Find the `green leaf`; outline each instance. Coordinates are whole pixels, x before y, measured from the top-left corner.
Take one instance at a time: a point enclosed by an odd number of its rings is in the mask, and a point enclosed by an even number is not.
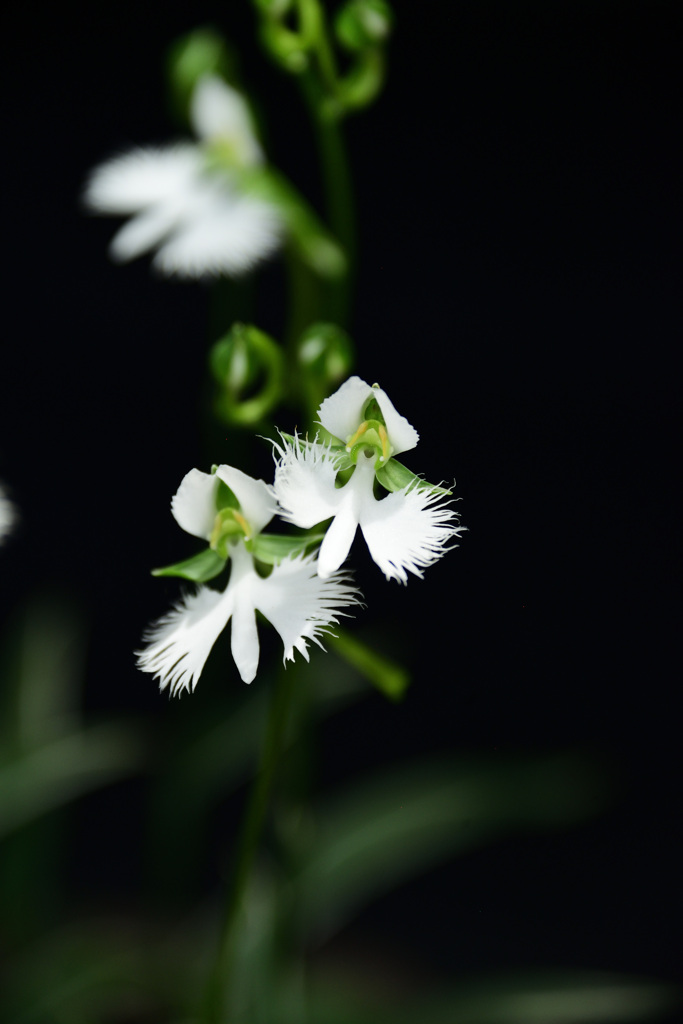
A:
[[[359,979],[344,973],[337,979],[313,975],[310,982],[309,1019],[326,1024],[381,1024],[388,1020],[393,1024],[509,1024],[595,1024],[601,1022],[617,1024],[641,1020],[652,1021],[679,1005],[678,993],[673,986],[649,980],[599,972],[565,970],[551,972],[537,971],[505,976],[487,975],[474,982],[466,980],[456,987],[441,990],[432,983],[412,993],[404,992],[399,1005],[394,998],[382,995],[379,985],[370,998],[368,984],[371,974]],[[277,1024],[299,1024],[295,1013],[283,1013]]]
[[[541,758],[512,758],[454,763],[441,760],[393,768],[336,799],[327,797],[319,811],[314,842],[296,880],[303,926],[312,932],[329,934],[348,920],[367,903],[407,879],[458,853],[489,842],[504,833],[561,827],[595,813],[604,803],[608,783],[589,759],[575,754]]]
[[[5,834],[93,790],[138,771],[142,765],[144,746],[138,733],[126,725],[110,722],[83,728],[28,752],[4,765],[0,770],[0,836]]]
[[[227,561],[210,548],[206,548],[198,554],[190,558],[168,566],[152,570],[152,575],[159,577],[178,577],[198,582],[205,582],[218,576],[225,566]]]
[[[247,547],[258,560],[267,564],[276,565],[289,556],[302,553],[309,547],[319,544],[325,536],[324,531],[297,537],[293,536],[266,534],[259,534],[253,540],[247,543]]]
[[[388,490],[392,492],[398,491],[408,487],[417,487],[424,490],[428,490],[435,494],[451,495],[453,491],[429,483],[422,478],[414,474],[395,459],[391,458],[388,462],[377,471],[376,476],[380,483]]]

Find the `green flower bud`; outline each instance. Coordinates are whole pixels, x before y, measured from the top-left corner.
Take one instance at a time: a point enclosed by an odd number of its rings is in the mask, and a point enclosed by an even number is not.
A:
[[[276,20],[267,19],[262,22],[260,30],[261,40],[265,48],[274,60],[286,70],[295,74],[301,74],[308,66],[308,56],[300,35],[288,29]]]
[[[380,44],[388,37],[393,25],[393,14],[386,0],[350,0],[340,9],[336,17],[334,26],[336,35],[340,43],[349,50],[356,51]]]
[[[247,426],[258,423],[279,401],[283,391],[284,371],[284,360],[282,352],[276,342],[266,334],[253,326],[236,323],[224,337],[214,344],[209,354],[210,370],[220,389],[216,401],[216,412],[225,422]]]
[[[173,106],[178,116],[187,121],[191,97],[197,83],[204,75],[213,74],[228,80],[234,78],[234,69],[235,61],[224,38],[214,29],[210,27],[196,29],[175,41],[170,48],[167,58],[167,74]]]
[[[292,8],[292,0],[254,0],[255,6],[264,14],[276,18],[281,18]]]
[[[297,346],[297,359],[303,370],[312,376],[324,395],[328,394],[338,383],[348,376],[352,368],[354,360],[353,344],[348,334],[334,323],[313,323],[302,335]]]

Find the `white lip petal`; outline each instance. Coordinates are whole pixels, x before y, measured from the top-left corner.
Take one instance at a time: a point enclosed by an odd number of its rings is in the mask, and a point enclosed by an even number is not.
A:
[[[117,262],[126,262],[139,256],[160,244],[178,224],[178,211],[170,206],[159,206],[147,210],[134,217],[120,228],[111,241],[109,251],[111,258]]]
[[[344,503],[337,512],[325,535],[320,548],[318,560],[318,572],[321,578],[327,578],[341,566],[347,557],[358,526],[358,518],[354,513],[350,503]]]
[[[249,109],[243,97],[215,75],[204,75],[193,91],[190,109],[190,119],[195,133],[199,138],[209,140],[222,137],[231,141],[245,164],[255,164],[261,161],[262,154],[256,138]]]
[[[373,393],[371,386],[357,376],[352,376],[332,395],[325,399],[318,410],[318,417],[321,424],[334,437],[346,442],[347,438],[355,432],[362,421],[362,412],[364,404]]]
[[[422,570],[432,564],[450,549],[449,542],[466,528],[452,525],[458,514],[443,504],[441,496],[415,488],[392,493],[381,500],[365,503],[362,512],[360,525],[372,557],[387,579],[395,579],[405,584],[408,580],[407,571],[422,578]]]
[[[380,388],[371,389],[378,403],[384,418],[388,435],[392,448],[392,454],[396,455],[414,448],[419,440],[419,434],[406,418],[399,414],[384,390]]]
[[[139,148],[115,157],[103,163],[91,173],[84,194],[84,203],[96,212],[111,214],[132,214],[185,193],[202,169],[202,158],[196,146],[188,144],[174,146]]]
[[[283,439],[283,445],[274,444],[274,448],[280,455],[276,467],[273,487],[276,496],[283,510],[282,518],[302,528],[309,528],[336,514],[343,492],[334,486],[337,473],[336,458],[327,446],[300,442],[296,437],[293,445]]]
[[[253,478],[236,468],[226,465],[220,465],[216,471],[216,475],[232,490],[240,505],[241,511],[253,530],[254,535],[262,531],[278,511],[277,502],[272,487],[261,480]]]
[[[224,594],[203,586],[194,594],[183,597],[171,612],[154,624],[145,635],[149,645],[138,653],[138,667],[143,671],[151,673],[160,680],[160,691],[169,686],[171,695],[176,695],[184,689],[193,692],[212,647],[227,623],[233,610],[234,594],[229,585]]]
[[[317,562],[312,558],[298,558],[285,560],[273,569],[269,577],[254,582],[255,602],[256,606],[280,634],[284,647],[284,660],[293,660],[295,648],[308,660],[307,639],[312,640],[321,646],[319,635],[330,631],[330,627],[338,621],[337,615],[348,615],[343,609],[359,603],[359,592],[352,584],[348,574],[340,573],[327,580],[321,579],[317,572]]]
[[[208,540],[212,531],[216,515],[215,501],[218,479],[216,475],[208,474],[193,468],[183,479],[171,502],[171,512],[182,529],[195,536]]]
[[[235,591],[235,599],[231,627],[231,649],[234,660],[242,680],[247,684],[252,682],[256,675],[258,667],[260,650],[255,613],[250,584],[252,580],[245,580]]]

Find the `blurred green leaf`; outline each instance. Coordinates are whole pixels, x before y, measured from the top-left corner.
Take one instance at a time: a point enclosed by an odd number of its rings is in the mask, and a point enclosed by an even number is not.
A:
[[[490,976],[443,991],[401,992],[400,997],[387,998],[384,988],[372,993],[372,981],[365,975],[363,988],[356,979],[340,975],[334,981],[313,979],[309,1009],[310,1019],[319,1024],[407,1024],[561,1024],[598,1024],[603,1021],[618,1024],[641,1020],[653,1020],[680,1005],[680,994],[673,987],[650,980],[588,972],[560,971],[550,973],[526,972],[511,976]],[[296,1017],[285,1008],[277,1024],[298,1024]]]
[[[594,813],[605,800],[606,782],[587,758],[577,754],[528,760],[516,759],[456,764],[442,761],[395,767],[336,798],[326,798],[319,811],[317,835],[296,879],[303,926],[315,932],[328,932],[340,926],[368,902],[410,877],[453,855],[492,840],[501,833],[565,825]]]
[[[115,723],[102,723],[62,737],[52,742],[28,751],[0,767],[0,837],[36,818],[92,790],[126,776],[139,769],[143,762],[144,745],[140,736],[129,726]]]
[[[4,636],[0,681],[3,686],[0,728],[2,735],[0,758],[13,756],[15,751],[29,749],[75,729],[80,719],[79,703],[82,684],[85,642],[82,620],[67,597],[46,595],[36,598],[10,622]]]

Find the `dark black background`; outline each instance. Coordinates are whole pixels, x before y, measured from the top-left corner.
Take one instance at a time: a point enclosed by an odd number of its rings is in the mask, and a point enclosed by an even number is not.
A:
[[[513,839],[466,857],[376,904],[356,926],[359,936],[390,937],[447,971],[563,965],[680,977],[680,719],[672,632],[677,533],[674,524],[676,353],[681,335],[680,3],[526,2],[401,4],[391,48],[388,85],[376,106],[348,122],[348,142],[356,173],[361,247],[353,330],[361,377],[380,382],[423,437],[409,465],[431,479],[456,478],[465,533],[460,548],[405,589],[383,583],[359,545],[357,574],[370,605],[358,629],[377,628],[386,652],[407,660],[415,675],[408,699],[395,708],[377,697],[343,714],[324,733],[320,775],[332,784],[380,763],[430,752],[581,749],[605,758],[618,781],[611,804],[599,819],[560,835]],[[320,199],[314,143],[294,84],[271,66],[254,41],[252,10],[244,4],[96,6],[21,4],[5,44],[6,298],[3,334],[0,472],[21,508],[22,527],[2,552],[2,610],[5,615],[39,589],[57,586],[83,609],[89,626],[87,706],[159,719],[179,714],[133,666],[131,654],[146,623],[165,609],[176,590],[147,576],[149,567],[182,556],[167,501],[190,466],[231,460],[229,445],[207,452],[199,413],[208,341],[208,287],[157,280],[144,260],[123,269],[110,266],[104,249],[116,225],[82,215],[78,198],[88,169],[118,149],[173,136],[161,70],[167,44],[200,22],[215,21],[241,49],[243,78],[262,106],[270,158],[316,201]],[[107,821],[91,819],[104,834],[90,884],[102,895],[136,888],[134,811],[127,850],[107,861]],[[276,263],[261,274],[261,325],[277,333],[283,316],[280,271]],[[117,829],[126,823],[126,793],[105,798]]]

